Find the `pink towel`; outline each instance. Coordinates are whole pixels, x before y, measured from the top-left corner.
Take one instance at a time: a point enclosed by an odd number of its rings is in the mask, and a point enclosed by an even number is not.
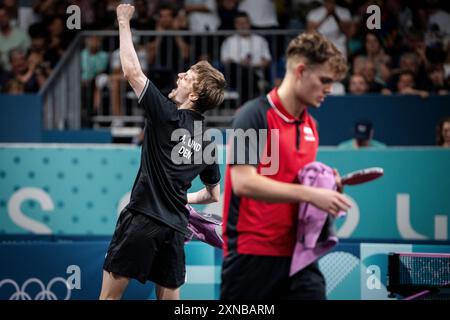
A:
[[[189,211],[189,221],[187,226],[188,234],[185,239],[185,243],[189,242],[193,237],[212,246],[221,249],[223,245],[223,239],[222,239],[220,227],[222,224],[220,217],[215,217],[211,215],[201,212],[197,212],[191,205],[185,205]]]
[[[335,233],[334,226],[334,218],[325,211],[318,208],[309,203],[303,202],[299,205],[297,233],[297,239],[292,258],[290,270],[290,276],[301,270],[334,247],[338,243],[338,239]],[[332,169],[324,164],[319,162],[312,162],[304,167],[298,174],[299,182],[304,185],[309,186],[337,190],[334,173]],[[345,212],[341,211],[338,216],[345,215]]]

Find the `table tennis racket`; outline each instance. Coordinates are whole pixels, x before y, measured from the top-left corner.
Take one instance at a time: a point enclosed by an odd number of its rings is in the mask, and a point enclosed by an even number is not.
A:
[[[365,183],[376,179],[382,176],[383,176],[384,172],[383,168],[377,167],[371,167],[373,168],[369,168],[357,170],[344,175],[341,178],[342,185],[355,185]]]

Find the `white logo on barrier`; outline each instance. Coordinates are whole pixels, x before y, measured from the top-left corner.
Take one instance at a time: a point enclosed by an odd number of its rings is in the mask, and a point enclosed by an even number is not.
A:
[[[409,194],[398,194],[397,197],[397,217],[396,215],[398,229],[401,236],[405,239],[413,239],[417,240],[428,239],[428,237],[416,231],[411,224],[410,207],[410,198]],[[448,240],[448,217],[444,215],[435,215],[434,220],[435,218],[434,239],[437,240]]]
[[[29,278],[19,287],[18,283],[12,279],[4,279],[0,281],[0,289],[3,287],[7,287],[8,284],[12,286],[15,291],[10,295],[9,300],[61,300],[59,299],[70,300],[72,290],[77,289],[81,289],[81,273],[79,265],[69,265],[66,271],[70,275],[68,279],[64,279],[63,277],[53,277],[45,287],[44,283],[40,279],[36,278]],[[56,283],[62,283],[66,293],[62,296],[58,296],[53,290]],[[38,290],[35,289],[37,285]]]
[[[11,219],[16,225],[22,228],[37,234],[52,234],[52,230],[46,225],[40,222],[34,220],[28,217],[23,213],[21,209],[22,203],[26,201],[31,199],[37,201],[41,206],[42,210],[50,212],[54,210],[54,206],[53,202],[51,198],[47,193],[42,190],[38,188],[26,187],[28,188],[22,188],[15,192],[11,197],[8,203],[8,212]]]
[[[381,271],[379,266],[375,265],[371,265],[367,267],[366,272],[369,275],[366,282],[366,285],[369,290],[375,290],[373,289],[380,290],[381,288]]]
[[[65,300],[69,300],[71,296],[71,290],[72,290],[67,282],[67,280],[61,277],[55,277],[45,286],[43,282],[36,278],[31,278],[27,280],[23,283],[21,287],[12,279],[5,279],[0,281],[0,287],[1,289],[4,285],[11,284],[16,291],[9,297],[9,300],[59,300],[56,294],[52,290],[54,284],[58,282],[63,283],[66,289],[66,293],[63,299]],[[27,291],[28,287],[32,284],[36,284],[41,290],[33,297]]]

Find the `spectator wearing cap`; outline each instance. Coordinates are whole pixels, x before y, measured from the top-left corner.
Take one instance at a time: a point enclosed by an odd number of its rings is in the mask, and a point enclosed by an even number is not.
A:
[[[353,129],[353,138],[349,140],[343,142],[338,145],[338,148],[343,149],[351,149],[372,148],[385,148],[386,146],[385,144],[372,138],[374,135],[374,130],[372,122],[368,120],[362,120],[356,122]]]

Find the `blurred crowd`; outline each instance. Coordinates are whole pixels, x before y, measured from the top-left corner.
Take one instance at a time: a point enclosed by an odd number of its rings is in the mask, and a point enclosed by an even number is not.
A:
[[[351,68],[347,78],[333,87],[333,94],[413,94],[425,97],[431,94],[444,95],[450,92],[450,2],[434,0],[381,0],[377,1],[347,0],[178,0],[153,1],[134,0],[136,11],[132,24],[132,29],[157,31],[190,30],[196,32],[213,32],[217,30],[236,30],[234,35],[220,38],[219,64],[226,74],[231,87],[244,86],[242,102],[278,83],[284,72],[283,44],[273,45],[270,38],[258,33],[260,29],[283,30],[316,30],[327,36],[346,55]],[[115,8],[122,1],[55,0],[33,1],[31,6],[22,6],[18,0],[0,0],[0,90],[5,93],[16,94],[39,91],[48,78],[75,36],[77,30],[70,30],[66,27],[67,7],[74,4],[81,8],[81,30],[117,30]],[[158,81],[163,90],[168,91],[173,83],[171,76],[194,59],[211,59],[211,43],[202,44],[202,38],[178,37],[152,37],[136,43],[142,66],[148,73],[157,69]],[[83,85],[93,87],[92,99],[94,106],[99,104],[99,95],[94,89],[103,83],[96,76],[106,73],[109,78],[103,79],[110,87],[113,114],[119,114],[119,93],[120,69],[117,40],[111,51],[101,37],[88,37],[81,57]],[[378,5],[381,10],[381,30],[369,30],[366,26],[368,15],[365,9],[372,4]]]

